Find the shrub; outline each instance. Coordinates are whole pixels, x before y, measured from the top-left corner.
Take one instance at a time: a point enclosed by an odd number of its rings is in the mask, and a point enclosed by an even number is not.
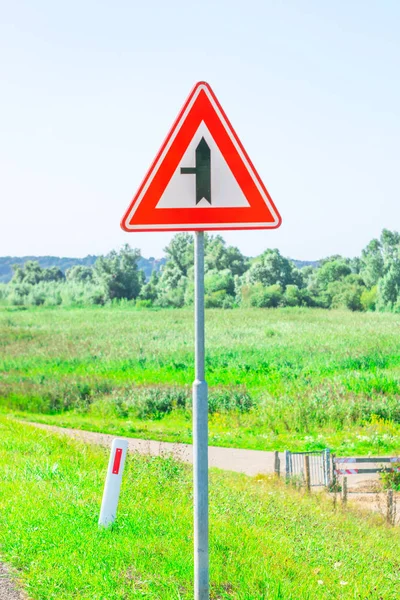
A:
[[[33,288],[29,295],[26,299],[26,303],[27,303],[33,306],[39,306],[44,304],[46,299],[46,296],[44,291],[36,288],[40,287],[38,286],[32,286]]]
[[[283,301],[286,306],[297,306],[301,305],[302,301],[301,294],[299,288],[295,285],[288,285],[286,288]]]
[[[251,296],[250,300],[251,306],[261,308],[269,308],[278,307],[282,301],[283,297],[282,290],[281,286],[277,284],[269,286],[264,288],[261,284],[257,284],[253,286],[251,292]]]
[[[392,489],[396,491],[400,491],[400,458],[398,463],[392,463],[390,469],[383,470],[380,474],[380,478],[384,489]]]
[[[152,307],[153,303],[152,300],[148,299],[140,299],[136,300],[135,306],[140,309],[143,308],[148,308]]]
[[[20,294],[17,290],[14,289],[7,297],[8,303],[14,306],[23,306],[25,303],[25,296]]]
[[[6,303],[8,295],[8,291],[9,289],[7,285],[5,284],[1,284],[0,282],[0,302],[2,303]]]
[[[137,396],[135,403],[137,410],[137,416],[141,419],[159,419],[170,413],[173,409],[174,405],[174,395],[170,390],[156,389],[149,389]]]
[[[225,290],[220,290],[206,294],[205,299],[205,308],[216,308],[229,307],[230,297],[231,299],[231,307],[233,304],[233,298],[229,296]]]
[[[106,300],[105,291],[101,286],[91,285],[87,285],[85,292],[83,296],[83,303],[86,305],[104,305]]]
[[[331,307],[336,308],[345,307],[353,311],[359,311],[363,309],[361,301],[361,296],[365,289],[361,284],[358,276],[350,275],[342,280],[331,283],[328,286],[327,292],[331,297]]]
[[[210,414],[217,412],[233,411],[237,410],[243,413],[249,411],[254,405],[254,400],[246,391],[225,389],[221,390],[210,390],[208,404]]]
[[[186,278],[182,278],[179,287],[167,289],[162,289],[158,298],[155,304],[158,306],[165,308],[169,307],[178,308],[182,308],[185,304],[185,294]]]
[[[220,271],[211,270],[206,273],[204,281],[206,294],[210,294],[221,291],[225,291],[227,294],[234,295],[234,279],[232,273],[227,269],[224,270]]]
[[[378,288],[379,287],[375,286],[368,290],[367,289],[363,291],[360,298],[362,307],[366,311],[375,311],[378,297]]]

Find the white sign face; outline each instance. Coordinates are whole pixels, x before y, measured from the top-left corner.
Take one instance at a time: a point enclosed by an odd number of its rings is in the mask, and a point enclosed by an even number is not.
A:
[[[202,207],[206,208],[229,207],[249,207],[248,202],[226,161],[204,122],[202,122],[168,184],[158,203],[156,208],[191,208]],[[196,204],[196,179],[194,175],[182,175],[181,168],[192,167],[196,162],[196,149],[203,137],[210,149],[211,193],[211,203],[204,198]]]

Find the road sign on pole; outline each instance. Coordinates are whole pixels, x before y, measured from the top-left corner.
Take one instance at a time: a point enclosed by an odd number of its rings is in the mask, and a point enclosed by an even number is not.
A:
[[[125,231],[172,231],[242,229],[262,229],[279,227],[281,218],[267,190],[208,83],[200,82],[193,89],[122,220],[121,225]]]
[[[194,488],[194,530],[195,600],[209,600],[208,515],[208,393],[205,378],[204,281],[204,230],[251,229],[267,229],[280,227],[281,218],[268,192],[211,88],[206,82],[199,82],[194,87],[166,139],[132,201],[121,222],[121,227],[127,232],[152,231],[195,231],[195,380],[193,386],[193,466]]]

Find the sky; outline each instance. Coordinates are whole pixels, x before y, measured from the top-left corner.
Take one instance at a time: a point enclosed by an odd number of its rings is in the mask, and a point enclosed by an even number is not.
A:
[[[280,230],[224,232],[225,239],[251,257],[272,246],[291,258],[314,260],[331,254],[355,255],[384,228],[400,229],[399,173],[400,155],[400,3],[396,0],[337,0],[328,3],[317,0],[203,0],[199,3],[180,0],[138,2],[134,0],[71,0],[62,3],[49,0],[0,0],[0,256],[49,255],[78,257],[105,253],[126,243],[141,249],[143,256],[161,257],[172,233],[124,233],[118,224],[193,85],[200,80],[209,81],[283,218]]]

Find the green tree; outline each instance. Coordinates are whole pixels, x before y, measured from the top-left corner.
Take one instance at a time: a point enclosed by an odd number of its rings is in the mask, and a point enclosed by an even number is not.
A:
[[[400,233],[395,231],[390,231],[386,229],[383,229],[381,234],[380,241],[381,246],[385,265],[398,258],[398,254],[400,246]]]
[[[378,297],[378,288],[375,284],[371,289],[364,289],[361,295],[361,302],[362,306],[365,311],[374,311],[376,308]]]
[[[13,276],[11,282],[13,284],[19,284],[23,283],[27,284],[34,285],[42,281],[42,269],[37,261],[28,261],[23,265],[13,265]]]
[[[157,305],[163,307],[170,307],[179,308],[183,307],[187,303],[191,303],[187,296],[188,282],[188,277],[180,277],[177,281],[176,285],[173,287],[166,285],[166,281],[161,276],[158,292]]]
[[[143,282],[143,274],[138,269],[138,261],[140,257],[140,250],[131,248],[127,243],[119,252],[113,251],[106,256],[102,256],[97,259],[94,268],[94,279],[103,287],[106,297],[111,300],[124,298],[127,299],[134,299],[139,295]]]
[[[381,243],[378,239],[373,239],[362,251],[360,273],[367,287],[370,288],[378,284],[379,280],[384,274],[384,260]]]
[[[42,277],[43,276],[42,282],[43,281],[52,282],[50,281],[59,282],[65,280],[65,276],[63,272],[60,268],[59,268],[55,266],[43,269]]]
[[[223,290],[228,294],[233,296],[235,291],[234,277],[229,269],[219,271],[215,270],[211,270],[206,273],[204,281],[205,283],[205,293],[211,293]]]
[[[314,284],[316,276],[317,268],[316,268],[312,266],[306,266],[300,269],[300,270],[303,282],[305,287],[311,286]]]
[[[158,296],[159,274],[154,270],[151,275],[149,280],[142,288],[138,297],[142,300],[149,301],[153,304],[157,301]]]
[[[173,272],[179,273],[182,276],[186,277],[190,268],[194,263],[194,247],[193,236],[188,233],[179,233],[173,237],[169,245],[164,250],[167,258],[167,262],[163,271],[168,271],[169,268]]]
[[[67,281],[76,282],[82,282],[84,283],[93,281],[93,274],[94,272],[92,267],[81,265],[76,265],[66,270],[66,277]]]
[[[164,307],[182,307],[185,302],[185,295],[190,271],[192,271],[194,262],[194,251],[193,236],[188,233],[181,233],[174,236],[168,246],[164,249],[167,259],[167,261],[162,270],[157,289],[158,295],[157,304]]]
[[[281,285],[277,284],[266,287],[264,287],[261,283],[257,283],[251,287],[250,294],[250,302],[251,306],[261,308],[273,308],[277,307],[281,304],[283,299],[283,295]]]
[[[44,281],[61,281],[65,279],[63,272],[57,267],[41,268],[38,261],[30,261],[32,260],[26,262],[23,266],[19,265],[13,265],[13,276],[11,282],[13,284],[20,284],[22,283],[30,285],[36,285]]]
[[[218,271],[214,270],[207,271],[205,275],[205,303],[206,307],[212,307],[231,308],[234,303],[235,285],[234,278],[231,271],[228,269]]]
[[[295,279],[300,277],[299,270],[295,270],[294,265],[291,261],[281,255],[278,249],[268,249],[262,254],[251,264],[250,268],[246,274],[246,281],[252,284],[259,283],[266,287],[274,285],[278,285],[284,288],[288,285],[299,283]]]
[[[338,281],[351,274],[351,267],[341,258],[335,258],[332,260],[324,261],[321,267],[317,270],[316,275],[316,283],[322,290],[326,290],[329,284]]]
[[[292,306],[290,307],[299,306],[302,304],[302,298],[300,289],[295,285],[288,285],[284,293],[283,297],[283,301],[286,306]]]
[[[238,275],[243,275],[248,268],[248,261],[243,255],[237,247],[231,246],[227,246],[225,240],[219,235],[213,236],[207,235],[205,241],[205,267],[206,271],[222,271],[229,269],[233,276]]]
[[[333,308],[345,307],[353,311],[359,311],[364,309],[361,300],[362,295],[365,290],[364,282],[360,276],[354,274],[350,274],[338,281],[335,281],[329,284],[327,288],[327,294],[331,297],[330,306]]]
[[[226,245],[222,237],[205,235],[205,265],[206,277],[205,281],[206,291],[206,306],[225,306],[233,304],[235,290],[234,277],[243,274],[247,267],[247,261],[237,248]],[[194,261],[194,252],[193,235],[186,233],[182,233],[174,236],[170,243],[165,249],[167,261],[162,271],[158,286],[158,296],[157,303],[163,306],[179,306],[192,304],[194,293],[193,271]]]
[[[400,257],[391,259],[391,264],[383,278],[379,282],[378,290],[379,289],[380,307],[392,309],[400,296]]]
[[[362,276],[367,287],[371,288],[379,282],[388,272],[391,268],[394,261],[398,259],[400,244],[400,234],[395,231],[391,231],[383,229],[379,240],[373,239],[362,252],[360,273]]]

